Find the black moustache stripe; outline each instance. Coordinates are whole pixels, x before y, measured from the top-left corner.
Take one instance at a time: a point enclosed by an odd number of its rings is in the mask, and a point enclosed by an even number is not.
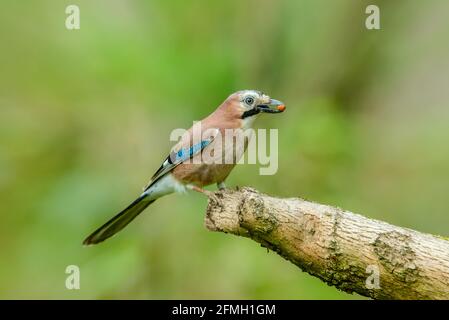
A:
[[[247,118],[247,117],[255,115],[261,112],[259,108],[256,107],[254,108],[244,112],[241,117],[243,119]]]

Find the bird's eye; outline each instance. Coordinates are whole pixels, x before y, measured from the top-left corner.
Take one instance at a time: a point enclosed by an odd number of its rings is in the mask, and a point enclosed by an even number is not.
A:
[[[252,105],[254,102],[254,98],[252,97],[246,97],[244,100],[245,104],[250,105],[248,106],[252,106]]]

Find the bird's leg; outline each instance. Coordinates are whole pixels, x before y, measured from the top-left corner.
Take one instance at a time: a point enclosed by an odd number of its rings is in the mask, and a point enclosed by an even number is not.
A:
[[[217,182],[217,186],[219,190],[225,190],[226,188],[225,182],[223,181],[218,183]]]
[[[209,198],[213,199],[214,201],[218,202],[218,200],[214,192],[206,190],[194,185],[187,185],[187,188],[194,191],[204,194]]]
[[[208,195],[207,194],[207,192],[210,192],[208,191],[203,189],[195,185],[187,185],[187,188],[194,191]]]

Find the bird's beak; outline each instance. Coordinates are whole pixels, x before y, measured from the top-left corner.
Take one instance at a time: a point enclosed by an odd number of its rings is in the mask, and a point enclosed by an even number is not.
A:
[[[262,111],[260,112],[271,113],[278,113],[283,112],[286,108],[283,102],[274,99],[270,99],[269,103],[267,104],[262,104],[257,106],[258,110]]]

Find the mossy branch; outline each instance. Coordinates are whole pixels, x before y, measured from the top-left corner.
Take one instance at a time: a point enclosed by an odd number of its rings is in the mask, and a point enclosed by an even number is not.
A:
[[[301,269],[329,284],[349,293],[356,292],[362,295],[376,299],[449,299],[449,241],[439,237],[392,225],[333,207],[312,202],[297,198],[282,199],[269,196],[250,188],[245,188],[238,190],[226,190],[216,192],[214,197],[210,197],[204,224],[209,230],[229,233],[250,238],[295,264]]]

